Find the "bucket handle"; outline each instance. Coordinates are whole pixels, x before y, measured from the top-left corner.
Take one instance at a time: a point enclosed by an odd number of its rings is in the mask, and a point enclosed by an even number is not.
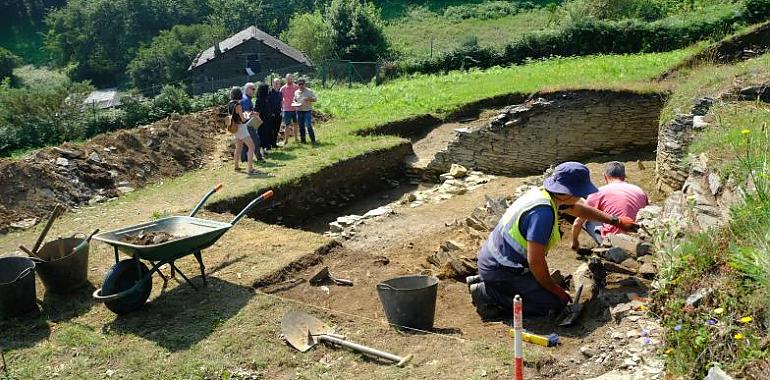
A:
[[[28,274],[29,272],[34,271],[35,265],[31,266],[33,267],[26,268],[20,272],[20,274],[12,281],[10,282],[12,283],[17,281]],[[41,262],[46,262],[41,259],[37,258],[29,257],[27,258],[34,262],[32,263]]]
[[[388,284],[383,283],[379,283],[377,286],[378,289],[388,290],[395,291],[400,291],[401,289],[396,288]]]

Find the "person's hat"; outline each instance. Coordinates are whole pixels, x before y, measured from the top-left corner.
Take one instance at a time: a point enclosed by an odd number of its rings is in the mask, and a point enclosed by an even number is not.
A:
[[[595,185],[591,182],[589,169],[581,163],[577,162],[566,162],[557,166],[551,176],[544,181],[544,185],[545,189],[552,193],[565,194],[577,197],[585,198],[589,195],[598,191]]]

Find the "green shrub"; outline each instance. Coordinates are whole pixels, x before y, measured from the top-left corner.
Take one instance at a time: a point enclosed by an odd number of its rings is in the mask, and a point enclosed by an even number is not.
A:
[[[197,25],[176,25],[168,31],[163,31],[157,36],[153,38],[151,43],[139,49],[134,59],[128,64],[127,73],[131,79],[132,85],[146,95],[154,95],[158,93],[163,85],[181,82],[187,78],[189,64],[201,50],[212,45],[215,41],[224,37],[227,33],[224,29],[205,25],[195,24]]]
[[[13,70],[21,64],[21,59],[8,50],[4,48],[0,47],[0,81],[13,75]]]
[[[383,31],[383,24],[379,14],[379,10],[370,2],[357,0],[333,0],[326,11],[326,18],[333,32],[332,39],[334,48],[340,58],[355,61],[373,61],[389,55],[389,45]]]
[[[314,12],[302,14],[292,17],[287,30],[280,34],[281,40],[298,49],[306,53],[311,60],[316,63],[320,63],[325,59],[334,57],[334,49],[332,37],[333,30],[319,10]]]
[[[770,13],[770,0],[746,0],[745,9],[745,16],[748,21],[753,22],[758,22],[763,20],[767,18]]]
[[[478,4],[466,4],[447,7],[444,11],[444,17],[453,21],[458,21],[466,19],[495,19],[516,14],[522,11],[532,9],[536,6],[532,2],[526,1],[522,3],[506,1],[488,1]]]

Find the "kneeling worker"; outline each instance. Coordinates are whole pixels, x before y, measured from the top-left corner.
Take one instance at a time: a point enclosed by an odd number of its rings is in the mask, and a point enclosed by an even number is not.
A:
[[[518,294],[522,297],[524,314],[530,316],[541,316],[560,311],[571,300],[571,296],[552,280],[545,258],[549,250],[555,247],[560,239],[558,216],[559,211],[587,220],[592,220],[612,225],[627,231],[635,226],[633,220],[627,217],[616,217],[586,205],[581,199],[598,190],[590,181],[589,169],[579,162],[567,162],[557,166],[553,174],[545,180],[543,187],[533,189],[524,194],[509,207],[478,253],[479,276],[469,277],[470,292],[478,313],[485,319],[492,319],[510,315],[514,296]]]

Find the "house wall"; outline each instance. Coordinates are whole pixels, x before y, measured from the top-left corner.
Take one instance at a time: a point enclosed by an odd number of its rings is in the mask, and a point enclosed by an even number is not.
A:
[[[282,75],[288,72],[297,72],[305,74],[312,72],[313,68],[299,63],[275,49],[255,39],[251,39],[229,50],[225,51],[218,57],[192,70],[192,93],[197,94],[231,86],[240,86],[249,81],[260,81],[272,73],[278,73]],[[248,56],[258,54],[261,70],[251,77],[247,76],[245,69]]]

